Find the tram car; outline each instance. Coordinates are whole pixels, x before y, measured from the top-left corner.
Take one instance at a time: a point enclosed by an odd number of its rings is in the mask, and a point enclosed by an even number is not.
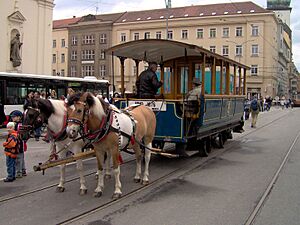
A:
[[[187,155],[191,152],[199,151],[202,156],[207,156],[214,144],[221,148],[227,139],[232,138],[232,131],[241,132],[243,129],[243,123],[244,105],[246,90],[246,71],[250,68],[242,64],[217,54],[198,46],[170,40],[147,39],[141,40],[133,41],[117,45],[107,50],[107,53],[119,58],[121,75],[121,95],[123,98],[114,99],[117,107],[122,108],[135,104],[142,104],[150,106],[156,113],[157,124],[155,137],[152,145],[157,148],[164,149],[165,143],[175,143],[176,149],[175,154],[182,155]],[[134,74],[137,80],[139,73],[138,69],[141,62],[157,62],[159,65],[158,78],[163,81],[163,85],[155,99],[138,99],[133,95],[126,95],[124,85],[125,72],[124,65],[126,60],[133,60],[137,69]],[[201,97],[197,100],[189,101],[186,97],[188,91],[192,89],[192,81],[195,77],[202,81],[201,92]]]

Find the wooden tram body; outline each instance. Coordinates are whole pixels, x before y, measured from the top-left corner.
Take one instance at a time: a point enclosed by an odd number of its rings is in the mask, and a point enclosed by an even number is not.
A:
[[[246,91],[246,71],[249,67],[217,54],[197,46],[179,42],[167,40],[148,39],[129,42],[115,46],[107,50],[109,54],[119,57],[121,65],[121,93],[124,98],[115,99],[115,104],[120,108],[124,108],[134,103],[155,105],[157,124],[155,139],[153,143],[155,147],[163,147],[166,142],[176,143],[177,149],[184,153],[186,149],[198,149],[204,156],[209,152],[211,145],[213,139],[217,139],[221,147],[225,140],[230,137],[232,131],[241,131],[243,125],[244,103]],[[164,81],[164,84],[160,91],[160,95],[154,99],[137,99],[132,96],[125,94],[124,81],[124,61],[131,58],[136,64],[136,69],[140,61],[156,61],[160,66],[160,79]],[[193,103],[193,110],[189,113],[191,103],[186,100],[185,96],[192,87],[192,81],[194,77],[200,78],[202,82],[202,96],[198,101]],[[138,68],[135,75],[138,78],[139,73]]]

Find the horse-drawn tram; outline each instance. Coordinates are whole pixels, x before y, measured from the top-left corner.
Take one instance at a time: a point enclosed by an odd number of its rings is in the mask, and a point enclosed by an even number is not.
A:
[[[112,47],[107,52],[119,58],[121,69],[121,94],[123,98],[115,99],[115,105],[120,108],[124,108],[133,104],[145,104],[151,107],[156,113],[157,126],[153,146],[159,148],[163,149],[165,143],[176,143],[176,154],[188,154],[192,152],[188,150],[199,151],[201,155],[206,156],[211,149],[212,144],[216,144],[220,147],[223,147],[224,142],[228,139],[232,137],[232,131],[241,132],[243,125],[244,102],[246,91],[246,71],[250,68],[242,64],[217,54],[198,46],[175,41],[151,39],[128,42]],[[137,80],[139,73],[139,63],[156,61],[159,65],[159,71],[157,74],[163,82],[160,92],[154,99],[139,99],[132,95],[126,95],[124,85],[125,73],[124,66],[126,60],[133,60],[137,69],[135,75]],[[192,88],[192,81],[196,78],[202,82],[200,97],[194,101],[187,98],[189,92]]]

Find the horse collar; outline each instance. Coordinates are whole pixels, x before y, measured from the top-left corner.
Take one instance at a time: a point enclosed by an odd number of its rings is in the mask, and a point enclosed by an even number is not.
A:
[[[65,139],[67,135],[66,133],[67,121],[67,112],[65,111],[64,115],[64,119],[62,129],[60,131],[56,133],[49,129],[49,126],[48,129],[47,128],[49,134],[55,142],[56,141],[60,141]]]

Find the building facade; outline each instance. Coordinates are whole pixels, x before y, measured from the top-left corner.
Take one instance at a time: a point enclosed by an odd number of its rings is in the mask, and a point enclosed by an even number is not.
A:
[[[105,79],[110,80],[111,68],[112,67],[111,60],[111,56],[107,56],[105,53],[106,49],[112,46],[112,31],[113,23],[124,13],[118,13],[114,14],[92,15],[85,16],[73,24],[69,24],[68,31],[69,33],[68,44],[69,42],[68,51],[69,56],[68,61],[68,75],[72,77],[77,77],[94,76],[99,79]]]
[[[233,4],[222,4],[204,5],[175,8],[130,12],[125,13],[122,17],[115,22],[113,26],[113,45],[129,41],[140,39],[154,38],[171,39],[201,46],[214,52],[232,59],[251,67],[247,77],[247,93],[249,98],[253,95],[266,96],[276,96],[278,91],[278,74],[273,69],[277,67],[278,61],[278,36],[276,35],[278,31],[278,20],[274,12],[265,9],[251,2],[242,2]],[[135,87],[135,63],[128,61],[125,64],[125,87],[127,91],[134,91]],[[119,88],[120,80],[119,76],[120,72],[119,65],[116,65],[115,70],[116,81],[115,85]],[[146,65],[145,63],[139,63],[139,71],[143,70]]]
[[[69,24],[73,24],[82,18],[80,18],[72,17],[74,18],[59,20],[53,21],[53,30],[52,35],[53,33],[52,42],[52,75],[57,76],[67,76],[69,75],[68,70],[68,65],[69,55],[68,51],[69,41],[69,33],[68,28]]]
[[[0,46],[1,50],[0,59],[0,72],[7,72],[30,73],[37,74],[51,74],[51,54],[48,53],[51,52],[52,34],[52,14],[54,5],[52,0],[13,0],[9,1],[1,0],[0,15],[0,33],[2,34],[0,37]],[[19,48],[14,48],[17,52],[18,63],[15,63],[15,61],[11,55],[11,46],[16,39],[13,41],[16,36],[20,37],[18,41],[22,43]]]

